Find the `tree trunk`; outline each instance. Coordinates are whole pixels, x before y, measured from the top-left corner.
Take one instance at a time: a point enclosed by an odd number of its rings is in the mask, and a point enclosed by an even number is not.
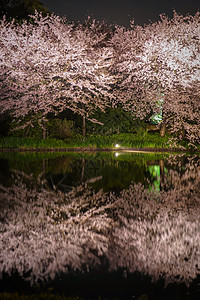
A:
[[[85,166],[85,160],[86,159],[82,158],[82,164],[81,177],[81,182],[82,184],[84,180]]]
[[[163,190],[164,182],[165,175],[164,170],[164,160],[160,160],[159,162],[160,170],[160,191],[162,191]]]
[[[46,131],[45,122],[43,119],[42,123],[43,137],[43,139],[46,139]]]
[[[85,115],[83,115],[83,126],[82,130],[83,136],[83,141],[85,141],[86,131],[86,124]]]
[[[46,130],[47,129],[43,128],[43,139],[46,139]]]
[[[29,133],[30,129],[30,125],[28,125],[25,135],[27,137]]]
[[[42,171],[43,175],[45,175],[46,167],[45,159],[43,159],[42,162]]]
[[[160,127],[160,137],[165,137],[166,129],[166,123],[163,121]]]

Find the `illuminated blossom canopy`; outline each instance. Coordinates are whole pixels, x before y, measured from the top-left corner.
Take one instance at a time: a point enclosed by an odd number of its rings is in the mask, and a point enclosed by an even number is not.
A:
[[[199,141],[200,137],[200,36],[200,15],[198,11],[194,16],[189,15],[184,17],[175,13],[173,19],[169,19],[165,16],[161,14],[161,21],[144,26],[136,26],[132,21],[130,30],[118,26],[111,42],[115,51],[116,62],[113,66],[115,72],[121,75],[119,92],[125,109],[131,111],[133,116],[141,118],[150,118],[152,114],[161,112],[159,102],[162,101],[163,118],[172,132],[179,133],[185,131],[187,138],[192,142]]]
[[[9,22],[4,18],[0,24],[0,68],[1,86],[2,92],[0,106],[3,113],[6,109],[15,117],[19,119],[28,114],[36,115],[41,120],[45,121],[45,118],[49,112],[57,113],[62,111],[67,108],[93,121],[92,114],[96,108],[103,110],[109,105],[111,96],[109,92],[110,87],[115,78],[109,73],[109,69],[112,63],[112,51],[105,43],[107,36],[107,32],[103,31],[100,24],[95,21],[89,21],[84,24],[67,23],[66,20],[54,15],[44,17],[36,12],[32,17],[32,22],[25,22],[21,25],[17,24],[13,21]]]
[[[69,24],[66,20],[54,15],[44,17],[37,13],[32,17],[33,22],[17,25],[14,21],[10,23],[3,19],[0,25],[0,85],[2,92],[0,106],[2,112],[6,110],[19,119],[25,115],[30,114],[44,121],[49,112],[57,113],[67,108],[95,122],[92,114],[97,108],[103,111],[109,104],[116,104],[116,100],[121,103],[124,109],[132,112],[133,117],[148,120],[162,109],[163,123],[181,139],[185,137],[193,144],[200,140],[200,20],[200,14],[182,16],[175,13],[172,20],[161,14],[161,21],[143,26],[136,26],[132,21],[129,29],[117,26],[112,32],[109,28],[106,32],[102,24],[95,21],[91,21],[84,24]]]

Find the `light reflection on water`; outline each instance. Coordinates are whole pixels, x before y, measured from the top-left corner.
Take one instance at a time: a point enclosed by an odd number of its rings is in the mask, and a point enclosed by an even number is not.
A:
[[[104,263],[106,272],[116,272],[121,269],[126,276],[137,271],[150,277],[155,281],[163,278],[166,284],[174,282],[183,282],[188,285],[200,274],[200,166],[198,157],[154,155],[150,157],[143,155],[118,155],[110,154],[102,157],[99,153],[97,156],[68,156],[52,159],[24,160],[4,159],[4,172],[8,179],[8,184],[1,184],[0,189],[0,250],[0,272],[11,276],[13,271],[17,271],[20,275],[25,277],[33,284],[55,278],[59,274],[75,271],[88,272],[98,270]]]

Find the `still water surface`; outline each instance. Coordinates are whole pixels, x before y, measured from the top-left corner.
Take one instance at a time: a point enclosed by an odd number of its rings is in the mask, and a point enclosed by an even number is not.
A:
[[[199,282],[200,266],[200,158],[196,155],[187,155],[128,153],[89,153],[41,154],[0,153],[0,267],[1,289],[9,291],[34,291],[51,288],[57,293],[90,297],[99,295],[132,299],[143,294],[158,300],[161,294],[168,299],[192,299],[200,294]]]

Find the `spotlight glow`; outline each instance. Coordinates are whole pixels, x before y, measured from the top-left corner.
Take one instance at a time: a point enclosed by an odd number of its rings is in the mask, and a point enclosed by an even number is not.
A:
[[[115,147],[118,148],[121,146],[118,144],[116,144]]]

